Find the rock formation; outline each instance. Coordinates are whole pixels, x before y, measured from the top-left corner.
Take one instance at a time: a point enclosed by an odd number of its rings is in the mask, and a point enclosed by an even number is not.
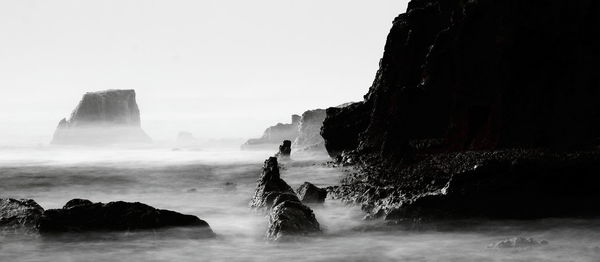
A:
[[[38,221],[44,211],[44,209],[32,199],[12,199],[9,198],[5,199],[0,199],[0,228],[14,228],[37,229]]]
[[[319,188],[311,183],[307,182],[304,182],[296,191],[302,203],[319,203],[317,204],[324,203],[324,202],[327,195],[327,191],[324,189]]]
[[[280,146],[279,145],[279,150],[277,154],[275,155],[279,158],[285,159],[289,159],[291,154],[292,148],[292,142],[289,140],[284,140]]]
[[[173,211],[156,209],[152,207],[138,202],[134,203],[119,201],[105,204],[101,203],[93,203],[89,200],[77,199],[73,199],[65,204],[62,209],[49,209],[44,212],[39,221],[39,232],[46,233],[79,232],[92,231],[125,231],[153,229],[172,227],[195,227],[199,228],[198,237],[213,237],[214,234],[207,223],[195,216],[181,214]]]
[[[487,247],[490,248],[498,248],[502,249],[509,248],[531,248],[548,244],[548,241],[544,240],[538,241],[532,238],[516,237],[514,238],[506,239],[493,244]]]
[[[302,204],[290,186],[280,178],[279,168],[277,158],[271,157],[264,162],[262,173],[258,180],[256,192],[249,205],[255,208],[264,208],[268,211],[269,223],[269,227],[267,233],[267,238],[273,240],[280,240],[299,235],[305,235],[320,232],[320,226],[316,219],[312,210],[308,207]]]
[[[294,140],[293,147],[297,150],[324,151],[324,141],[320,133],[321,128],[326,115],[325,109],[316,109],[314,110],[310,110],[303,113],[299,123],[298,130],[298,137]]]
[[[185,147],[186,146],[196,146],[199,144],[199,140],[194,137],[192,133],[188,132],[183,132],[183,131],[178,133],[176,141],[176,145]]]
[[[92,92],[86,93],[73,112],[69,120],[65,119],[61,120],[54,134],[52,144],[99,145],[130,143],[149,143],[151,140],[141,128],[140,113],[136,101],[135,90],[105,90],[107,91]]]
[[[600,171],[597,148],[600,134],[600,77],[595,71],[600,60],[600,40],[594,36],[600,33],[600,4],[593,1],[554,0],[550,1],[488,0],[469,1],[411,0],[406,13],[397,17],[388,36],[383,57],[373,84],[362,101],[345,107],[328,109],[322,132],[328,152],[333,156],[343,155],[344,162],[357,163],[362,170],[345,181],[345,185],[330,190],[336,196],[362,205],[371,215],[398,218],[447,217],[480,215],[490,217],[525,217],[568,216],[600,214],[600,209],[585,207],[584,202],[600,200],[598,181],[593,174]]]
[[[289,124],[279,123],[266,129],[263,134],[262,137],[254,139],[249,139],[241,148],[249,148],[255,146],[267,145],[268,146],[276,145],[280,143],[284,140],[288,140],[293,141],[298,137],[298,127],[301,117],[297,115],[292,115],[291,120],[293,121]]]

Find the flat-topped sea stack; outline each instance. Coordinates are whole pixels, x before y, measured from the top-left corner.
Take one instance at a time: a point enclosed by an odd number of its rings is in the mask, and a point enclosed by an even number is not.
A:
[[[141,128],[140,113],[136,100],[135,90],[109,90],[86,93],[73,112],[69,120],[65,119],[61,120],[53,136],[52,144],[75,145],[96,145],[129,144],[148,143],[152,141]]]

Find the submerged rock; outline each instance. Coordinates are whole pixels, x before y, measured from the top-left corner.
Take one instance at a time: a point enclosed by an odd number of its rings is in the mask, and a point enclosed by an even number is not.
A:
[[[215,235],[206,222],[193,215],[185,215],[173,211],[157,209],[147,205],[138,202],[132,203],[120,201],[107,203],[93,203],[89,200],[73,199],[66,204],[62,209],[49,209],[44,212],[39,221],[39,229],[41,233],[54,233],[75,232],[98,231],[125,231],[155,229],[173,227],[198,227],[197,237],[212,237]]]
[[[16,228],[37,229],[38,223],[41,216],[44,211],[44,209],[32,199],[22,199],[2,198],[0,201],[0,228]]]
[[[300,199],[303,203],[322,203],[324,202],[327,195],[327,190],[319,188],[316,186],[308,182],[305,182],[296,190]]]
[[[284,140],[288,140],[293,141],[298,137],[298,128],[301,116],[296,115],[292,115],[291,123],[287,124],[279,123],[266,129],[263,134],[262,137],[254,139],[249,139],[246,143],[242,145],[242,148],[249,148],[259,146],[267,146],[276,145]]]
[[[293,190],[287,183],[280,178],[278,163],[276,157],[271,157],[265,161],[262,173],[257,183],[257,188],[254,196],[250,203],[250,207],[261,208],[266,208],[269,219],[269,225],[267,233],[267,238],[271,240],[279,240],[299,235],[305,235],[320,232],[320,226],[315,217],[312,209],[302,204]]]
[[[507,239],[498,242],[490,245],[489,244],[488,248],[498,248],[502,249],[507,248],[530,248],[538,246],[547,245],[548,241],[544,240],[538,241],[532,238],[516,237],[515,238]]]
[[[92,92],[86,93],[73,112],[69,120],[65,119],[61,120],[54,134],[52,144],[100,145],[130,143],[147,143],[152,141],[141,128],[140,113],[136,100],[136,95],[134,90],[105,90],[107,91]]]

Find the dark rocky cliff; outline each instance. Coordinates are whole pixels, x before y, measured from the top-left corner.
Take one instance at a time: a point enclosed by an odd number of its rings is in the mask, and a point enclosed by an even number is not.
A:
[[[346,164],[356,164],[358,171],[346,177],[341,186],[329,188],[332,196],[358,204],[371,216],[398,219],[436,217],[462,217],[525,218],[600,215],[600,210],[584,204],[600,200],[598,181],[600,155],[598,149],[600,133],[600,75],[595,72],[600,62],[600,3],[596,1],[542,0],[411,0],[406,11],[394,20],[374,82],[362,102],[339,108],[329,108],[321,133],[329,154]]]
[[[103,91],[86,93],[72,113],[70,119],[62,119],[59,124],[53,138],[52,144],[70,144],[99,145],[121,143],[142,143],[150,142],[150,138],[146,134],[141,128],[140,113],[136,100],[136,95],[134,90],[107,90]]]
[[[539,0],[526,1],[514,0],[485,0],[473,1],[451,0],[414,0],[409,3],[407,12],[397,17],[389,34],[378,73],[363,102],[340,109],[330,109],[322,132],[328,149],[333,155],[353,150],[379,157],[390,163],[396,163],[416,151],[448,152],[452,151],[515,148],[583,148],[597,145],[600,128],[600,76],[595,72],[600,62],[600,15],[600,5],[597,1]]]

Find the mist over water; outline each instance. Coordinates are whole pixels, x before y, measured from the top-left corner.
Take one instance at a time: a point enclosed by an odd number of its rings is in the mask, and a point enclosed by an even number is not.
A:
[[[46,209],[59,208],[72,198],[86,198],[95,202],[126,201],[138,201],[162,209],[168,209],[195,215],[208,222],[217,235],[217,239],[195,239],[191,229],[170,229],[156,232],[67,234],[59,237],[42,237],[36,234],[19,232],[0,232],[0,261],[108,261],[121,260],[144,261],[598,261],[600,257],[600,222],[589,220],[504,221],[498,222],[467,221],[450,224],[434,224],[411,227],[384,225],[383,221],[365,221],[359,207],[347,206],[338,201],[328,200],[321,206],[312,206],[325,233],[319,237],[302,238],[292,242],[271,243],[264,239],[268,220],[262,214],[251,210],[248,206],[264,161],[273,151],[243,151],[233,148],[173,151],[170,147],[150,147],[127,149],[107,148],[97,149],[69,147],[0,148],[0,197],[33,198]],[[326,158],[314,157],[282,164],[282,176],[294,189],[306,180],[322,187],[337,183],[343,172],[321,164]],[[491,249],[488,245],[517,235],[550,241],[548,245],[523,249]]]

